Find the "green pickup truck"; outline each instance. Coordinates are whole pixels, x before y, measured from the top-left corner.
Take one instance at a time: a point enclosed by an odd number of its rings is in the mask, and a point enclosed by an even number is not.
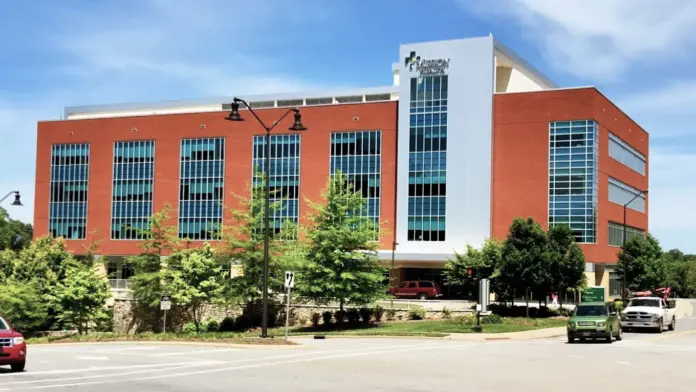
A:
[[[583,341],[587,339],[605,339],[606,343],[611,343],[615,337],[617,341],[622,340],[622,333],[619,316],[616,308],[613,303],[599,303],[581,303],[577,305],[568,323],[567,334],[569,343],[574,343],[576,339]]]

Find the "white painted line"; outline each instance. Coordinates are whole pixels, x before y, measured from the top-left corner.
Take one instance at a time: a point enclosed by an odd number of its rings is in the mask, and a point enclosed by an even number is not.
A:
[[[586,357],[582,356],[572,355],[574,356],[570,356],[570,358],[577,359],[586,359],[584,358]]]
[[[97,357],[95,356],[75,356],[74,358],[77,360],[81,360],[100,361],[108,361],[109,359],[108,357],[104,356]]]
[[[211,361],[206,363],[199,363],[187,365],[172,367],[139,370],[130,372],[104,374],[97,375],[63,378],[45,379],[22,381],[18,381],[5,383],[5,385],[30,384],[50,382],[89,379],[110,377],[121,376],[125,376],[137,374],[156,372],[174,370],[194,367],[214,364],[218,363],[215,361]]]
[[[221,349],[201,350],[195,351],[179,352],[167,353],[151,354],[150,357],[163,357],[184,355],[199,354],[212,354],[226,352],[237,352],[243,350],[236,348],[232,348],[228,349]]]
[[[191,364],[191,360],[187,362],[175,363],[165,363],[141,365],[118,366],[110,367],[98,367],[92,366],[87,368],[43,371],[36,371],[17,373],[0,374],[0,379],[5,378],[23,376],[45,375],[56,374],[78,373],[83,372],[88,372],[110,370],[123,370],[128,369],[151,368],[185,365]]]
[[[158,349],[158,347],[150,346],[133,346],[135,347],[115,348],[106,348],[98,349],[95,351],[108,352],[132,351],[149,351]]]
[[[631,363],[629,362],[621,361],[617,361],[618,364],[627,365],[631,365]]]
[[[439,344],[437,345],[422,345],[419,347],[391,350],[367,351],[319,357],[303,358],[293,360],[274,362],[267,362],[214,369],[163,375],[133,378],[126,380],[116,380],[96,381],[80,383],[61,384],[49,385],[26,388],[27,390],[60,388],[65,387],[73,387],[104,384],[119,383],[125,384],[125,382],[141,381],[168,378],[214,373],[247,369],[282,365],[289,364],[327,360],[379,354],[386,354],[442,348],[448,348],[468,346],[468,344]]]

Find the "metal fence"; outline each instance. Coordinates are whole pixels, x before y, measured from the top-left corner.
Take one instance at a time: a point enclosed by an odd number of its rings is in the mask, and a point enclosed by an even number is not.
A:
[[[112,290],[129,290],[130,288],[127,279],[109,279],[109,283]]]

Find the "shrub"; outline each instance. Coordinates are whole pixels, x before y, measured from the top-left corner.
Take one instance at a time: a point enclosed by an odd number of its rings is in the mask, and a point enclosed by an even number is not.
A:
[[[205,329],[202,328],[202,330],[209,332],[216,332],[219,330],[220,326],[220,325],[217,321],[213,320],[211,320],[206,323],[204,323],[204,325]]]
[[[422,320],[425,318],[426,312],[424,308],[422,307],[415,307],[408,310],[408,316],[410,320]]]
[[[395,309],[388,309],[386,312],[387,321],[395,321],[396,311]]]
[[[442,312],[442,318],[445,319],[450,319],[451,317],[451,309],[450,311],[447,307],[443,307]]]
[[[305,326],[307,323],[308,319],[305,317],[300,317],[299,316],[298,321],[301,326]]]
[[[357,324],[360,320],[360,314],[357,308],[351,308],[346,311],[346,313],[349,323],[353,324]]]
[[[187,322],[189,323],[184,324],[182,331],[185,333],[196,333],[196,328],[195,323],[191,322]]]
[[[456,324],[459,325],[473,325],[476,323],[476,319],[474,315],[466,315],[462,316],[458,316],[452,319],[451,322]]]
[[[374,313],[374,310],[370,308],[361,308],[359,312],[363,323],[368,324],[370,323]]]
[[[220,324],[219,329],[219,331],[224,332],[231,332],[235,330],[235,321],[233,317],[228,316],[224,318]]]
[[[312,326],[315,328],[317,328],[321,319],[321,315],[320,314],[315,312],[316,313],[312,313],[311,318]]]
[[[383,316],[384,312],[384,308],[378,305],[377,305],[374,310],[374,317],[376,322],[378,323],[382,321]]]
[[[621,313],[624,309],[624,305],[623,301],[618,300],[614,302],[617,312]]]
[[[324,324],[328,326],[331,323],[333,315],[332,312],[328,311],[324,311],[322,314],[322,319]]]
[[[491,314],[491,315],[481,317],[481,321],[480,319],[481,324],[502,324],[504,319],[500,316],[495,314]]]
[[[345,319],[345,312],[346,311],[342,312],[339,310],[338,310],[334,312],[334,317],[337,323],[342,323]]]

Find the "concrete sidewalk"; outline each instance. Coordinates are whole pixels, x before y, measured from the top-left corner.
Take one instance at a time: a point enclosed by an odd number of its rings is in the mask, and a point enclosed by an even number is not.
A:
[[[565,327],[558,327],[556,328],[550,328],[526,331],[506,333],[454,333],[442,339],[458,340],[461,341],[477,341],[500,340],[532,340],[550,338],[565,336],[567,332]]]

